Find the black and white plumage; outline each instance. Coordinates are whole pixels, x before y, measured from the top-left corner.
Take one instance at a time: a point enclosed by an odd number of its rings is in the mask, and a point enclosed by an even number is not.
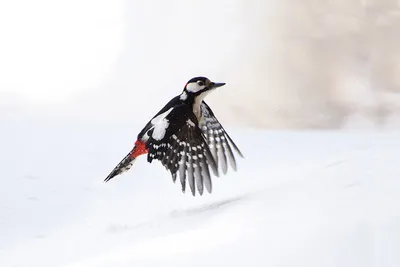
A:
[[[236,165],[235,153],[243,157],[241,152],[219,122],[210,108],[203,100],[206,95],[213,90],[226,84],[224,83],[215,83],[204,77],[195,77],[186,84],[182,93],[171,100],[151,119],[139,134],[134,147],[128,155],[119,163],[105,180],[106,181],[123,172],[129,170],[134,160],[140,155],[147,153],[147,161],[159,160],[164,167],[171,173],[174,183],[178,175],[182,186],[182,190],[184,193],[188,185],[192,194],[195,195],[196,189],[202,195],[205,187],[210,194],[212,189],[211,173],[219,177],[219,165],[222,169],[222,173],[226,174],[228,167],[227,161],[235,171]]]
[[[199,126],[205,136],[208,145],[216,162],[220,161],[221,165],[222,171],[225,175],[227,172],[227,157],[229,161],[232,168],[236,171],[237,166],[235,157],[233,151],[234,150],[238,155],[243,156],[239,149],[216,118],[210,107],[203,101],[200,107],[201,109],[201,116]]]

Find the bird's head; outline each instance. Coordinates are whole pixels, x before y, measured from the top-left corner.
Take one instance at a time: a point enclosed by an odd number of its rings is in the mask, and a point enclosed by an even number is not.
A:
[[[225,83],[219,83],[211,82],[208,78],[204,77],[197,77],[190,79],[186,84],[182,93],[181,98],[184,98],[190,96],[198,97],[199,96],[203,96],[203,97],[209,93],[211,91],[217,88],[225,85]]]

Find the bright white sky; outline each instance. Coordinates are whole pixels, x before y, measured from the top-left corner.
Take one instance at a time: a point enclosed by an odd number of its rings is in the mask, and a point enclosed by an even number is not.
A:
[[[105,1],[101,0],[74,0],[64,1],[42,0],[12,0],[0,2],[0,93],[15,94],[26,99],[35,104],[50,103],[61,103],[66,101],[75,93],[102,83],[110,72],[123,48],[125,35],[124,6],[124,0]]]
[[[135,102],[135,109],[145,108],[154,111],[171,97],[179,93],[187,80],[195,76],[203,75],[219,82],[226,82],[227,86],[213,94],[207,101],[224,101],[225,105],[215,105],[215,110],[225,122],[236,123],[241,120],[258,125],[261,120],[268,125],[297,125],[299,120],[325,123],[326,119],[317,114],[334,112],[323,103],[340,102],[347,110],[356,110],[373,119],[379,103],[389,109],[398,110],[398,101],[391,95],[381,99],[362,83],[348,86],[340,84],[355,75],[351,67],[344,68],[342,77],[337,86],[323,90],[337,90],[332,93],[320,93],[320,97],[299,97],[300,88],[308,95],[307,85],[311,76],[297,77],[297,67],[285,63],[279,68],[280,56],[291,44],[280,38],[286,11],[279,0],[261,1],[226,0],[222,1],[205,0],[143,1],[111,0],[73,0],[65,1],[43,0],[0,0],[0,108],[7,107],[1,113],[12,116],[18,111],[29,113],[28,106],[35,110],[51,107],[52,112],[63,112],[69,116],[117,120],[131,119],[125,108]],[[296,114],[292,122],[279,110],[283,106],[287,114]],[[299,82],[286,82],[286,77],[291,75]],[[137,101],[138,92],[145,101]],[[240,112],[232,115],[231,111],[239,108]],[[362,81],[366,75],[356,75]],[[343,68],[340,63],[336,71]],[[153,105],[147,104],[150,98]],[[136,119],[142,115],[135,114]]]

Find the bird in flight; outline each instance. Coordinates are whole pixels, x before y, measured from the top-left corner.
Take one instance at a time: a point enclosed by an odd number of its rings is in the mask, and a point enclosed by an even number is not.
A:
[[[236,161],[234,152],[243,158],[243,156],[239,149],[221,125],[208,105],[203,101],[205,96],[215,89],[225,85],[225,83],[219,83],[211,82],[207,77],[194,77],[187,82],[181,94],[172,99],[149,121],[139,134],[133,148],[112,171],[106,178],[105,182],[122,173],[129,170],[138,156],[147,154],[147,160],[150,164],[154,160],[159,160],[164,167],[171,172],[173,182],[177,180],[178,173],[183,193],[186,189],[186,182],[188,182],[192,195],[195,196],[196,190],[202,195],[205,187],[208,192],[212,192],[211,170],[215,176],[219,177],[219,166],[226,175],[228,167],[228,160],[232,169],[236,171]]]

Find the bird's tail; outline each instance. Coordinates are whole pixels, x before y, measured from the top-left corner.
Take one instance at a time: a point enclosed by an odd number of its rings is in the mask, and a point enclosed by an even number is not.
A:
[[[120,174],[129,170],[138,156],[142,155],[147,153],[147,149],[145,148],[145,144],[139,140],[137,140],[134,147],[121,161],[112,171],[107,177],[104,181],[107,182],[114,177]]]

